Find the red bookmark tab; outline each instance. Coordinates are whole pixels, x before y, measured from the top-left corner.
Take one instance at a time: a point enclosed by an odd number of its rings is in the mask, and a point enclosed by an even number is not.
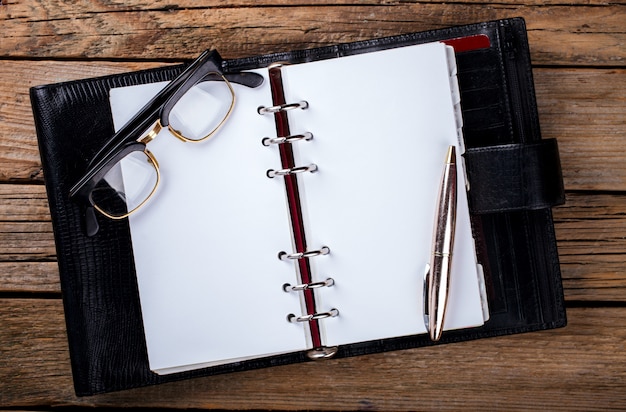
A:
[[[461,52],[476,50],[480,49],[489,48],[491,44],[490,40],[488,36],[483,34],[476,35],[463,37],[445,40],[442,42],[453,47],[456,53]]]

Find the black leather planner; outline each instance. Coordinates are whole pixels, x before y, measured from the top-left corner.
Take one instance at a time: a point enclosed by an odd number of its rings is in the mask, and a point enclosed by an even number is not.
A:
[[[470,187],[468,202],[478,258],[483,267],[489,318],[482,326],[445,332],[440,342],[445,343],[561,327],[567,323],[551,208],[565,201],[556,140],[541,139],[525,25],[523,19],[509,19],[297,51],[222,61],[224,74],[267,67],[274,62],[305,63],[442,40],[455,48],[465,144],[464,162]],[[108,94],[112,88],[168,81],[177,76],[186,66],[180,65],[31,88],[31,98],[54,231],[75,389],[78,395],[90,395],[194,377],[300,362],[311,361],[303,351],[245,360],[164,375],[155,374],[149,367],[129,224],[127,220],[101,220],[98,235],[84,235],[81,208],[69,199],[70,187],[81,178],[93,157],[115,132]],[[335,358],[433,345],[426,333],[340,345]],[[381,61],[380,72],[392,74],[394,69]]]

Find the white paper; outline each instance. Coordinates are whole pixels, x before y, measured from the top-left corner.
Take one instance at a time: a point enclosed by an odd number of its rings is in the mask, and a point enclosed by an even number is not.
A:
[[[331,249],[330,255],[315,258],[316,279],[335,278],[335,286],[320,291],[320,311],[336,307],[341,315],[323,322],[329,346],[426,332],[423,316],[423,274],[430,257],[436,202],[448,145],[459,146],[445,46],[441,42],[286,67],[283,76],[288,101],[306,100],[309,104],[308,110],[290,112],[290,123],[293,133],[312,132],[315,139],[297,146],[301,164],[317,163],[318,172],[302,176],[304,191],[308,242],[313,248],[324,244]],[[451,329],[480,325],[483,319],[475,257],[463,174],[459,167],[458,211],[450,294],[445,329]]]
[[[150,366],[158,371],[183,365],[211,364],[217,362],[306,349],[306,337],[303,326],[286,322],[286,315],[301,311],[298,295],[282,291],[283,283],[294,282],[294,269],[277,258],[278,252],[292,247],[282,180],[266,178],[266,170],[280,164],[275,154],[261,144],[261,139],[276,132],[272,117],[257,115],[256,110],[260,104],[272,104],[267,81],[261,88],[247,90],[242,86],[234,85],[238,97],[236,109],[226,125],[213,139],[203,143],[184,143],[164,130],[147,146],[159,162],[162,178],[156,194],[139,212],[129,217]],[[111,90],[111,102],[116,126],[120,126],[165,84],[161,83]]]
[[[318,164],[319,172],[299,175],[308,246],[314,248],[330,246],[331,255],[311,258],[315,280],[333,277],[336,285],[316,290],[319,310],[339,309],[339,317],[320,321],[329,346],[425,332],[422,300],[424,268],[429,259],[437,193],[448,145],[459,145],[444,45],[436,44],[411,47],[283,67],[287,101],[308,100],[310,109],[289,111],[291,133],[313,132],[313,141],[293,143],[298,165]],[[257,114],[258,105],[272,105],[267,72],[264,68],[265,84],[255,89],[234,85],[238,102],[229,121],[213,139],[201,144],[183,143],[164,130],[148,146],[159,162],[162,180],[156,196],[139,212],[131,216],[130,224],[150,366],[160,374],[309,348],[304,325],[286,322],[287,313],[301,314],[300,293],[285,293],[281,285],[297,283],[295,265],[277,258],[278,251],[293,251],[283,177],[267,178],[266,170],[280,168],[278,149],[261,145],[261,138],[276,136],[273,116]],[[450,304],[446,325],[448,329],[482,324],[482,313],[466,197],[460,190]],[[111,90],[111,102],[115,123],[118,128],[165,84],[159,83]]]

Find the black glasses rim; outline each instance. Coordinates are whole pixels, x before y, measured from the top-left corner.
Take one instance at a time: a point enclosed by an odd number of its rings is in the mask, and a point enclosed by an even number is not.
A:
[[[82,186],[78,192],[72,194],[76,202],[83,205],[83,228],[86,235],[90,237],[96,235],[99,231],[100,226],[96,217],[96,211],[101,212],[93,200],[92,194],[98,183],[102,178],[109,171],[124,157],[133,152],[138,151],[149,153],[149,151],[144,143],[140,142],[130,142],[113,156],[107,159],[107,161],[91,179]],[[160,173],[156,162],[154,166],[158,173]]]
[[[144,144],[144,150],[140,150],[140,147],[136,145],[132,145],[134,150],[127,150],[123,151],[124,154],[118,158],[112,159],[110,165],[99,179],[94,179],[94,184],[89,193],[89,202],[91,207],[92,207],[108,218],[116,220],[118,219],[122,219],[129,216],[141,208],[152,196],[156,190],[160,180],[160,172],[158,163],[153,155]],[[121,215],[115,215],[117,214],[107,212],[104,207],[93,200],[93,194],[97,189],[97,185],[101,180],[103,176],[121,161],[131,154],[136,152],[143,153],[152,166],[156,175],[156,179],[155,184],[150,193],[140,204],[131,210]]]
[[[102,159],[101,164],[95,173],[91,174],[89,179],[85,181],[83,185],[75,191],[70,193],[70,196],[74,198],[82,198],[88,205],[93,206],[93,202],[91,198],[91,194],[101,179],[122,159],[132,152],[140,151],[145,153],[148,149],[145,143],[135,141],[133,142],[129,142],[117,151],[108,153],[106,158]]]

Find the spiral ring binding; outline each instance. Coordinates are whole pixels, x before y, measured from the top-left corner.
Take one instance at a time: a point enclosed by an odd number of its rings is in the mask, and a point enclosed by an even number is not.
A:
[[[260,114],[271,114],[283,111],[291,110],[299,108],[304,109],[308,109],[309,105],[307,101],[302,101],[295,103],[289,103],[273,106],[265,107],[267,106],[259,106],[256,111]]]
[[[328,278],[324,281],[293,285],[286,283],[283,285],[283,289],[285,292],[300,291],[319,288],[324,287],[328,287],[333,286],[335,282],[333,278]]]
[[[327,312],[320,312],[308,315],[297,316],[293,314],[289,314],[287,317],[287,320],[292,323],[305,322],[309,322],[314,320],[318,320],[333,317],[340,315],[338,309],[334,308]]]
[[[262,139],[262,144],[265,146],[269,146],[273,144],[289,143],[301,140],[305,140],[308,141],[313,139],[313,134],[309,132],[305,132],[305,133],[294,135],[283,137],[278,137],[272,138],[266,137]]]
[[[317,164],[312,163],[307,166],[301,166],[290,168],[276,170],[272,169],[267,170],[266,174],[268,178],[273,178],[276,176],[282,176],[300,173],[307,172],[314,172],[318,170]]]
[[[305,258],[313,257],[317,256],[326,255],[330,253],[330,248],[324,245],[321,249],[303,252],[294,253],[290,254],[284,251],[278,252],[278,258],[284,261],[291,260],[295,260]]]

